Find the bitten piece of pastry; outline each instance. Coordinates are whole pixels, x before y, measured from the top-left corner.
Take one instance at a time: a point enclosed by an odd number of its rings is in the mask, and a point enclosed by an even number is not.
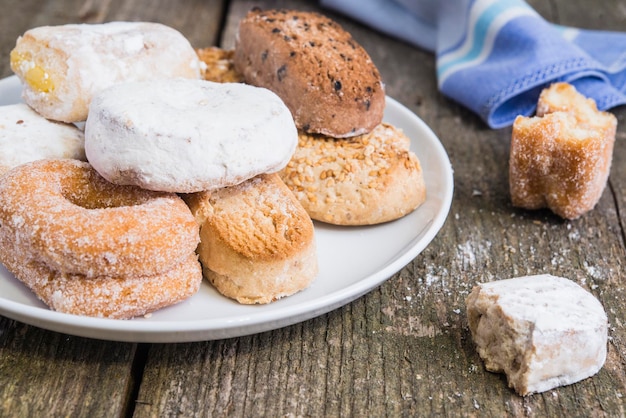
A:
[[[561,217],[574,220],[592,209],[597,203],[606,185],[611,165],[617,122],[613,114],[598,111],[594,101],[579,94],[572,85],[557,83],[542,92],[538,104],[537,116],[531,118],[518,116],[513,124],[509,166],[509,178],[511,197],[514,206],[530,209],[548,208]]]
[[[293,294],[306,288],[311,284],[318,272],[317,252],[312,221],[290,191],[276,174],[263,174],[237,185],[210,192],[201,192],[183,196],[200,226],[200,243],[197,250],[204,274],[220,293],[243,304],[265,304]]]
[[[509,385],[520,395],[543,392],[559,386],[571,384],[596,374],[604,364],[607,352],[607,316],[600,302],[591,294],[569,279],[547,275],[536,275],[480,284],[474,288],[466,300],[468,321],[474,342],[487,370],[506,373]]]
[[[86,121],[90,100],[96,93],[118,82],[180,77],[200,79],[200,62],[196,53],[186,38],[179,32],[162,24],[143,22],[110,22],[101,24],[72,24],[57,26],[44,26],[29,30],[19,37],[10,56],[12,69],[24,84],[22,96],[25,102],[46,118],[66,122]]]

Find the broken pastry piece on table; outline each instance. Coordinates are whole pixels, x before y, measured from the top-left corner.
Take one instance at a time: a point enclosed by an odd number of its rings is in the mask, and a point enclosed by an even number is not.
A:
[[[567,219],[576,219],[591,210],[597,203],[606,185],[611,165],[617,122],[615,116],[610,113],[598,111],[594,101],[583,96],[571,85],[564,83],[555,83],[541,93],[538,104],[536,117],[517,116],[513,126],[510,155],[509,176],[511,198],[514,206],[529,209],[548,208],[561,217]]]
[[[383,82],[378,70],[365,50],[339,24],[317,13],[287,10],[251,10],[241,22],[233,57],[234,66],[246,83],[268,88],[280,96],[292,113],[299,132],[299,145],[290,163],[279,175],[295,194],[313,219],[337,225],[372,225],[397,219],[413,211],[426,200],[426,188],[419,160],[410,149],[410,140],[397,128],[382,122],[386,102]]]
[[[470,330],[478,352],[488,371],[506,374],[509,386],[520,395],[543,392],[557,387],[574,383],[595,375],[602,367],[606,359],[608,326],[606,313],[600,302],[590,293],[574,282],[565,278],[545,274],[483,283],[475,286],[466,300],[467,312]]]

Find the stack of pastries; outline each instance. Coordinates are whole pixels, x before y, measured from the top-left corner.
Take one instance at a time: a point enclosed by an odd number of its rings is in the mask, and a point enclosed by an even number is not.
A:
[[[381,122],[386,99],[379,73],[363,49],[334,22],[318,14],[290,11],[252,11],[242,20],[234,52],[213,48],[194,49],[178,31],[156,23],[118,22],[34,28],[19,38],[11,56],[11,67],[22,82],[24,104],[0,107],[0,147],[11,151],[0,163],[0,262],[52,309],[65,313],[113,318],[133,318],[185,300],[197,291],[204,276],[222,294],[244,304],[266,304],[309,287],[319,272],[312,219],[344,225],[374,224],[398,218],[419,206],[426,196],[419,160],[409,149],[409,141],[399,129]],[[309,83],[311,59],[324,68],[313,89]],[[19,142],[6,140],[19,131]],[[283,43],[274,41],[278,32]]]
[[[270,89],[280,96],[292,113],[299,132],[298,146],[290,162],[279,174],[313,219],[337,225],[370,225],[394,220],[411,212],[425,201],[426,189],[419,160],[410,149],[410,140],[396,127],[382,122],[385,105],[384,84],[378,70],[365,50],[350,34],[329,18],[316,13],[287,10],[252,10],[240,21],[233,59],[234,69],[239,72],[246,83]]]

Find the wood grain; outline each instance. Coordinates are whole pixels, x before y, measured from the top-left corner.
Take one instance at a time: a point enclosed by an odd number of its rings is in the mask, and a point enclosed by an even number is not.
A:
[[[134,392],[133,360],[136,349],[135,345],[92,340],[55,333],[28,326],[0,317],[0,417],[84,416],[118,416],[128,409]]]
[[[626,415],[626,289],[624,273],[626,258],[626,108],[614,109],[619,122],[613,165],[608,185],[596,209],[577,221],[563,221],[547,211],[523,211],[510,206],[507,177],[510,129],[490,130],[474,115],[438,92],[435,77],[435,62],[432,54],[373,31],[349,19],[320,8],[317,3],[303,0],[210,2],[206,1],[78,1],[42,2],[24,0],[9,14],[0,14],[0,75],[9,76],[8,54],[16,37],[31,26],[83,21],[154,20],[179,28],[197,47],[216,44],[233,47],[238,20],[252,7],[284,7],[322,11],[337,20],[367,49],[385,79],[388,94],[403,103],[424,120],[440,138],[453,164],[455,192],[450,214],[440,233],[422,254],[374,291],[342,308],[300,324],[252,336],[186,344],[124,344],[84,339],[41,330],[0,317],[0,415],[138,416],[534,416],[569,417]],[[467,325],[464,300],[475,283],[535,273],[549,273],[571,278],[591,291],[604,305],[610,320],[609,355],[605,366],[596,376],[573,385],[522,398],[509,389],[503,376],[486,372],[472,342]],[[619,0],[604,0],[590,5],[581,0],[530,1],[531,5],[550,21],[570,26],[625,30],[626,9]]]
[[[146,351],[136,344],[109,342],[85,339],[47,331],[16,322],[0,316],[0,416],[30,417],[59,416],[130,416],[133,412]],[[0,77],[12,75],[9,64],[9,54],[18,36],[32,27],[70,23],[93,23],[116,20],[140,20],[160,22],[180,30],[197,47],[218,43],[225,6],[223,1],[137,1],[127,2],[119,0],[96,1],[89,0],[55,2],[21,1],[11,5],[11,13],[0,13],[0,26],[2,33],[0,40]],[[192,25],[188,22],[203,22]]]

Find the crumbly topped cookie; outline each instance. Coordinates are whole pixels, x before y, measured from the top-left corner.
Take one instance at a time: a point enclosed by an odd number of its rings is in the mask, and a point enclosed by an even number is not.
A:
[[[205,48],[197,49],[196,52],[203,65],[201,69],[201,77],[207,81],[222,82],[243,82],[243,77],[239,72],[235,70],[233,60],[234,50],[228,50],[217,47],[209,47]]]
[[[421,166],[417,157],[409,148],[411,140],[399,130],[390,124],[381,124],[368,134],[348,139],[338,139],[300,132],[298,146],[291,160],[280,174],[313,219],[339,225],[360,225],[375,224],[399,218],[409,213],[424,202],[426,195],[426,190]]]

